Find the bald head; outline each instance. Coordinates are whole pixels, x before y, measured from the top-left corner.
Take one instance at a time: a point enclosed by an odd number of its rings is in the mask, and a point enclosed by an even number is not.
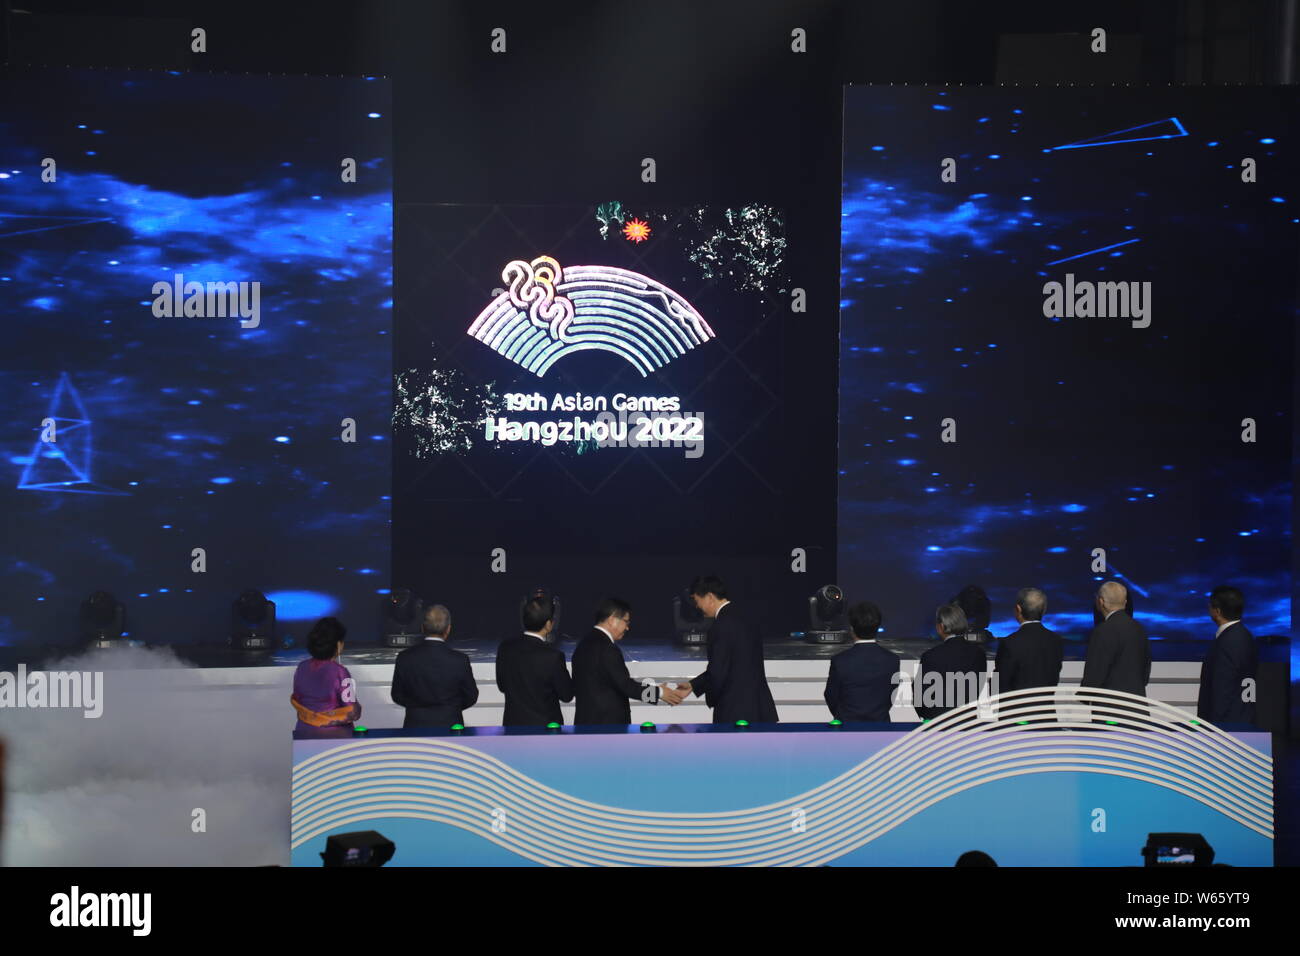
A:
[[[1097,593],[1098,598],[1104,608],[1107,612],[1124,609],[1127,602],[1127,589],[1119,583],[1114,581],[1107,581],[1100,586]]]
[[[425,609],[423,623],[423,634],[433,637],[446,637],[450,630],[451,620],[449,611],[444,605],[436,604]]]

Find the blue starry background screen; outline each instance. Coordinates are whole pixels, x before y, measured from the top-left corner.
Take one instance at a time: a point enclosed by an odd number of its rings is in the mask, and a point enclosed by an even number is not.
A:
[[[1293,184],[1296,101],[1290,91],[1253,89],[918,88],[848,87],[845,92],[842,219],[838,573],[849,599],[874,599],[884,610],[886,637],[931,633],[934,609],[971,583],[990,592],[995,636],[1012,632],[1015,590],[1032,584],[1048,591],[1047,625],[1080,637],[1093,625],[1091,600],[1099,581],[1111,576],[1129,586],[1136,614],[1154,638],[1212,638],[1205,595],[1221,582],[1241,587],[1247,599],[1246,623],[1258,635],[1291,633],[1292,387],[1300,201]],[[1151,282],[1150,327],[1137,329],[1125,318],[1045,318],[1044,282],[1084,281]],[[957,182],[941,182],[941,160],[957,159]],[[1241,160],[1257,161],[1258,182],[1242,183]],[[1106,549],[1107,574],[1091,571],[1095,548]],[[944,419],[955,419],[956,443],[939,441]],[[1256,420],[1257,442],[1241,442],[1245,418]]]
[[[375,621],[388,574],[391,258],[390,92],[387,80],[100,71],[10,70],[0,86],[0,292],[7,341],[0,359],[3,447],[0,642],[13,645],[75,644],[78,605],[92,590],[106,589],[124,603],[130,638],[153,643],[221,642],[229,638],[231,601],[245,588],[258,588],[276,601],[281,634],[300,638],[315,617],[336,613],[348,624]],[[237,317],[154,317],[152,286],[178,273],[188,281],[260,282],[260,325],[244,329]],[[38,445],[41,420],[55,417],[60,438],[55,447]],[[357,182],[341,181],[343,158],[356,159]],[[57,160],[57,180],[41,182],[43,158]],[[191,570],[195,547],[206,550],[206,573]],[[341,442],[345,417],[356,421],[356,442]]]

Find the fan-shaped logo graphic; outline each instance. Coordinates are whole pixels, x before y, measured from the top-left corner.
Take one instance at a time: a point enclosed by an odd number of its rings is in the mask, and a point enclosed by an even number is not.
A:
[[[646,276],[616,267],[592,265],[562,267],[555,259],[545,255],[528,262],[514,259],[502,270],[502,279],[509,286],[480,313],[469,329],[469,334],[540,378],[562,357],[583,350],[606,350],[630,362],[644,377],[716,335],[696,309],[674,291]]]

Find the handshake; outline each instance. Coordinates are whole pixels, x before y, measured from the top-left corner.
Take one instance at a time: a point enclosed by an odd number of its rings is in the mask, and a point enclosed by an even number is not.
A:
[[[675,682],[659,684],[660,701],[665,702],[672,706],[679,704],[692,692],[691,684],[687,681],[675,681]]]

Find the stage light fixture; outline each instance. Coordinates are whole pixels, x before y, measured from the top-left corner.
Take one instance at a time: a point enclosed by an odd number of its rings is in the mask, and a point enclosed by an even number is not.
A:
[[[805,632],[805,640],[810,643],[825,644],[848,643],[852,638],[845,616],[846,603],[843,593],[839,587],[832,583],[819,588],[809,599],[809,630]]]
[[[1210,866],[1214,859],[1214,850],[1200,833],[1149,833],[1146,846],[1141,851],[1146,867],[1180,866]]]
[[[325,867],[380,867],[391,859],[395,851],[395,844],[374,830],[331,835],[327,839],[325,851],[320,854]]]
[[[423,602],[411,589],[401,587],[391,589],[383,604],[382,632],[384,645],[393,648],[409,647],[419,643],[422,639]]]
[[[673,615],[675,635],[677,642],[684,645],[706,646],[708,639],[708,622],[703,613],[696,606],[689,592],[684,591],[673,598]]]
[[[125,631],[125,607],[114,596],[105,591],[96,591],[83,601],[79,613],[79,628],[82,641],[96,647],[110,647],[123,642]]]
[[[251,651],[266,651],[275,647],[276,619],[276,605],[257,589],[246,589],[232,602],[231,645],[238,650]]]

